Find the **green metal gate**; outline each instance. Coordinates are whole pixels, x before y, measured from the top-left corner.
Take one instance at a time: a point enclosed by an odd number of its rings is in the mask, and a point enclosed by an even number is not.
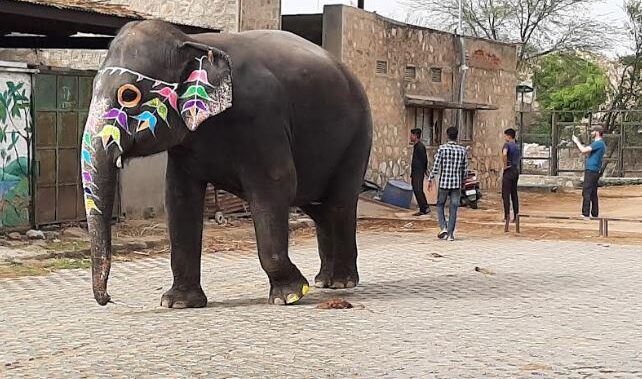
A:
[[[86,219],[83,201],[83,191],[80,173],[80,149],[83,130],[86,120],[91,99],[93,78],[96,72],[68,70],[62,71],[52,70],[46,71],[42,70],[35,76],[33,93],[34,105],[34,139],[35,143],[34,196],[34,222],[36,226],[47,224],[78,221]],[[117,195],[114,211],[118,211],[120,202]]]

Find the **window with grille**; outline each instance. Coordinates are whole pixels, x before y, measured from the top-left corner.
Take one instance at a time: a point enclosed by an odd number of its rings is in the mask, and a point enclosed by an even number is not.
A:
[[[432,82],[442,82],[442,69],[440,68],[431,68],[431,78]]]
[[[407,67],[406,65],[404,76],[406,80],[412,80],[416,79],[416,67],[414,66],[408,65]]]
[[[422,143],[427,146],[437,146],[441,144],[443,113],[443,109],[421,108],[415,108],[415,128],[418,128],[422,130]]]
[[[388,62],[384,60],[377,60],[376,63],[376,73],[379,74],[387,74],[388,72]]]

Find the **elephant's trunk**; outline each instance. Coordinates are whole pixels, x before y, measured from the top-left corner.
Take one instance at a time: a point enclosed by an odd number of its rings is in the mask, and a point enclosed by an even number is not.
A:
[[[101,199],[105,205],[101,214],[93,215],[88,216],[88,226],[91,242],[92,280],[92,285],[94,296],[99,305],[105,306],[110,300],[110,296],[107,292],[107,284],[109,273],[110,274],[112,249],[111,244],[111,221],[113,201],[113,190],[111,190],[112,194],[104,194],[108,191],[98,191],[102,194]]]
[[[102,138],[101,131],[105,126],[99,115],[104,114],[104,107],[94,105],[93,101],[83,137],[82,171],[86,212],[91,245],[92,275],[92,285],[94,296],[99,305],[105,306],[111,299],[107,291],[107,283],[111,265],[111,221],[115,195],[117,172],[115,161],[120,154],[119,145],[111,142],[112,140]]]

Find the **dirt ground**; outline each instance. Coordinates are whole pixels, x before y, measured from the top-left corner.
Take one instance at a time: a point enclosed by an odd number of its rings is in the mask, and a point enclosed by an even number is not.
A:
[[[504,233],[503,228],[500,195],[491,193],[485,195],[478,210],[461,207],[458,219],[458,238],[464,240],[470,237],[503,240],[510,239],[549,240],[591,240],[603,244],[640,245],[642,250],[642,223],[610,223],[610,237],[598,237],[598,221],[547,220],[534,218],[522,218],[521,233],[517,234],[513,223],[510,233]],[[436,209],[432,206],[432,215],[419,217],[411,216],[415,212],[368,201],[360,201],[358,229],[363,233],[425,233],[428,239],[437,233]],[[206,222],[204,228],[203,253],[233,251],[242,254],[256,254],[256,244],[252,219],[230,219],[226,225],[218,225],[213,222]],[[152,256],[169,254],[166,225],[163,219],[151,220],[130,220],[117,224],[113,229],[113,238],[134,240],[161,239],[161,243],[152,248],[129,251],[114,255],[114,261],[128,261]],[[520,193],[521,214],[536,215],[578,216],[582,192],[575,190],[561,193]],[[601,212],[602,216],[636,219],[642,219],[642,186],[600,188]],[[81,255],[63,258],[18,261],[0,265],[0,278],[15,277],[29,275],[43,275],[56,270],[74,268],[87,268],[90,264],[89,257]],[[290,241],[291,245],[313,241],[315,237],[315,231],[310,221],[294,220]],[[58,242],[48,242],[49,248],[55,250],[58,245],[67,248],[72,245],[87,248],[88,241],[82,230],[75,228],[76,232],[71,238],[63,231]]]
[[[642,244],[642,223],[610,223],[610,236],[606,238],[598,238],[598,221],[547,220],[532,218],[522,218],[520,234],[515,233],[515,226],[511,223],[511,232],[506,235],[503,230],[501,197],[499,193],[486,193],[480,204],[480,209],[461,208],[458,220],[458,228],[462,236],[467,235],[479,237],[497,237],[557,240],[583,240],[590,238],[602,242],[628,244]],[[436,232],[436,209],[432,207],[433,215],[426,217],[413,217],[414,210],[404,210],[361,201],[359,207],[359,230],[370,232],[382,231],[391,232],[432,231]],[[256,244],[252,221],[248,219],[233,219],[223,226],[207,221],[204,230],[203,251],[207,253],[226,251],[256,252]],[[521,213],[531,215],[579,216],[581,203],[581,190],[572,190],[558,193],[540,193],[524,192],[520,194]],[[600,197],[601,215],[606,216],[642,220],[642,186],[619,186],[600,188]],[[118,225],[115,229],[115,236],[133,237],[166,234],[166,228],[163,220],[149,221],[140,221],[132,220]],[[291,243],[299,243],[315,238],[314,227],[296,227],[291,234]],[[168,252],[168,246],[164,246],[158,253]]]
[[[511,231],[507,235],[504,230],[501,198],[499,193],[484,194],[479,210],[461,207],[458,219],[458,228],[460,236],[469,235],[480,237],[497,237],[554,240],[579,240],[594,239],[601,242],[623,244],[642,244],[642,223],[609,222],[609,238],[599,238],[599,221],[550,220],[534,218],[521,218],[521,234],[515,233],[515,226],[511,223]],[[409,211],[361,201],[359,211],[359,215],[363,221],[361,226],[370,229],[377,227],[388,228],[398,228],[402,226],[400,230],[415,231],[425,230],[437,232],[436,209],[432,207],[432,216],[412,217],[415,210]],[[528,215],[541,215],[579,217],[581,205],[581,190],[571,190],[558,193],[542,193],[524,192],[520,193],[520,213]],[[642,186],[600,187],[600,216],[642,220]]]

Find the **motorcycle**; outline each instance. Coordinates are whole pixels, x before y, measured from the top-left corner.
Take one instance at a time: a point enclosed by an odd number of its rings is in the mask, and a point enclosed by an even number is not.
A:
[[[478,209],[478,201],[482,198],[482,194],[480,190],[480,184],[474,171],[468,170],[465,177],[463,186],[461,196],[460,206],[469,206],[473,209]]]

